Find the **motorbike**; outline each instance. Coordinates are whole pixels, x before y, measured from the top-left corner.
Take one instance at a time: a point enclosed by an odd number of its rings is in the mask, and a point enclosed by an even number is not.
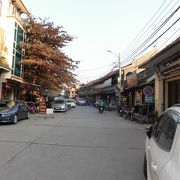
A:
[[[133,119],[134,108],[132,107],[127,107],[124,111],[124,115],[125,119],[128,119],[132,121]]]
[[[119,115],[119,116],[123,117],[124,113],[124,109],[122,105],[120,105],[117,107],[117,111]]]
[[[99,112],[102,113],[104,112],[104,108],[103,107],[99,107]]]
[[[119,107],[118,111],[119,115],[119,116],[123,117],[124,115],[124,111],[123,107]]]

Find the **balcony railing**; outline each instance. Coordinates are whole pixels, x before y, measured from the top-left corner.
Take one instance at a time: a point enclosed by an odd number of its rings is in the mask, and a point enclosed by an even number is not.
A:
[[[8,17],[12,17],[16,19],[23,27],[24,23],[24,22],[21,17],[19,13],[17,12],[9,12],[7,16]]]

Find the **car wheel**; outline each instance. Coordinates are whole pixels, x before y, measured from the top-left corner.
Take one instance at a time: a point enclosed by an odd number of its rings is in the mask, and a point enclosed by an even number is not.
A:
[[[14,115],[13,122],[13,124],[16,124],[18,119],[17,120],[17,115]]]
[[[29,119],[30,117],[30,113],[28,111],[26,119]]]
[[[146,179],[147,179],[147,165],[146,152],[144,156],[143,169],[143,173]]]

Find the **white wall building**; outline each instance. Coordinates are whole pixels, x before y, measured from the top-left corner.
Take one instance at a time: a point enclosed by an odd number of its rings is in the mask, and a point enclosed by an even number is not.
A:
[[[19,43],[25,40],[25,34],[24,23],[22,19],[22,14],[28,14],[28,11],[25,6],[21,0],[0,0],[0,55],[1,59],[0,64],[0,99],[13,99],[18,98],[20,89],[19,87],[21,82],[23,82],[23,68],[20,62],[24,53],[24,51],[19,47]],[[2,61],[3,58],[6,62]]]

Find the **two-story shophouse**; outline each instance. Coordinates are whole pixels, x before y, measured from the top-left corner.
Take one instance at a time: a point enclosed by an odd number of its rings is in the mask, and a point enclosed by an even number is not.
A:
[[[163,49],[148,61],[141,65],[141,68],[145,68],[147,72],[152,67],[155,71],[155,109],[159,115],[167,108],[172,106],[175,104],[180,104],[180,37],[179,37]]]
[[[19,43],[25,40],[25,34],[24,23],[22,19],[22,15],[24,14],[28,14],[28,11],[25,6],[21,0],[0,0],[0,55],[1,59],[0,64],[0,99],[13,99],[20,98],[21,94],[25,93],[25,91],[21,90],[21,83],[23,83],[23,67],[20,62],[21,62],[24,52],[19,46]]]

